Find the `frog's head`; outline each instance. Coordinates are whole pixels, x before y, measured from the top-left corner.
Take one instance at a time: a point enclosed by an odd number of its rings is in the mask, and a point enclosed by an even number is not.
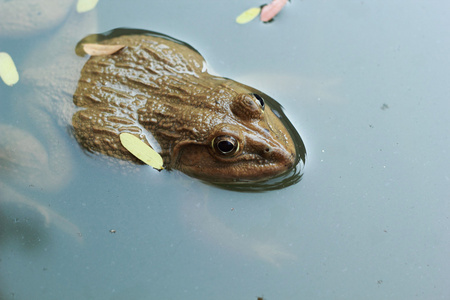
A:
[[[221,102],[222,108],[225,112],[224,117],[207,131],[207,136],[201,141],[186,141],[178,144],[174,152],[177,168],[186,174],[212,182],[254,182],[268,179],[284,173],[291,169],[297,161],[295,145],[290,133],[281,119],[277,110],[271,108],[269,104],[277,102],[259,91],[230,80],[227,85],[234,90],[231,101]]]

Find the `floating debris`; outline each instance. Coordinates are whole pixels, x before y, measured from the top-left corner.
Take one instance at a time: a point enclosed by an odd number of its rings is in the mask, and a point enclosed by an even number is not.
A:
[[[132,154],[140,160],[150,166],[158,170],[163,170],[163,162],[162,158],[159,153],[158,153],[145,143],[137,137],[129,133],[121,133],[119,137],[122,145]]]
[[[96,6],[98,2],[98,0],[78,0],[76,9],[78,13],[84,13],[94,9]]]
[[[236,22],[239,24],[245,24],[251,21],[259,15],[261,11],[261,8],[259,7],[254,7],[247,10],[242,13],[236,18]]]
[[[273,0],[271,3],[264,6],[263,7],[261,11],[260,20],[263,22],[269,22],[280,12],[287,2],[287,0]]]
[[[260,20],[265,23],[271,22],[276,15],[281,11],[288,1],[289,0],[273,0],[271,3],[262,5],[259,7],[254,7],[247,10],[242,13],[235,19],[238,24],[245,24],[251,21],[259,15],[260,15]]]
[[[83,49],[86,54],[93,56],[104,56],[113,54],[117,52],[125,47],[125,45],[107,45],[97,44],[85,43],[87,44],[83,44]]]
[[[19,81],[19,75],[13,60],[9,54],[5,52],[0,52],[0,77],[2,78],[3,82],[9,86],[11,86],[15,84]]]

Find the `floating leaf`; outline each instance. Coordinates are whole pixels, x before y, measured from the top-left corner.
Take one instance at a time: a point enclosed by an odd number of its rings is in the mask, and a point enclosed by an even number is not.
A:
[[[76,9],[78,13],[82,13],[87,12],[93,9],[94,9],[98,2],[98,0],[78,0]]]
[[[261,10],[261,8],[259,7],[254,7],[247,10],[242,13],[236,18],[236,22],[239,24],[243,24],[247,23],[251,21],[258,16]]]
[[[268,22],[272,20],[282,9],[284,7],[288,0],[273,0],[270,4],[266,5],[262,8],[260,19],[263,22]]]
[[[9,54],[5,52],[0,52],[0,76],[6,85],[11,86],[17,83],[19,79],[19,75],[15,66],[14,62]]]
[[[127,133],[121,133],[119,137],[122,144],[129,152],[142,161],[152,167],[159,170],[163,169],[163,162],[162,158],[159,153],[158,153],[145,143],[137,137],[131,134]]]
[[[88,54],[92,56],[102,56],[114,54],[125,47],[125,45],[107,45],[97,44],[85,43],[87,44],[83,44],[83,50]]]

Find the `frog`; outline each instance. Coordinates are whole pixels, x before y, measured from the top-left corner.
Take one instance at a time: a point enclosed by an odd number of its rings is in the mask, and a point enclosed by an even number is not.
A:
[[[74,102],[80,109],[74,115],[72,120],[75,136],[81,146],[91,152],[95,152],[136,163],[140,162],[120,143],[120,133],[132,133],[150,146],[158,149],[163,159],[165,169],[178,170],[190,176],[214,183],[240,184],[265,181],[289,172],[300,159],[304,159],[304,145],[298,133],[286,117],[280,117],[281,109],[277,102],[261,91],[228,78],[210,74],[203,56],[189,44],[159,33],[117,29],[108,34],[115,37],[103,39],[99,44],[106,45],[123,45],[121,49],[114,53],[106,55],[91,56],[82,68],[78,86],[74,94]]]

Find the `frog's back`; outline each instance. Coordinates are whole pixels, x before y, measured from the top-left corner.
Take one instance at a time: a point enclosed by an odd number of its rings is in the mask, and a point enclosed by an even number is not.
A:
[[[168,160],[167,151],[171,145],[181,138],[196,139],[199,126],[186,126],[188,118],[191,122],[199,118],[192,118],[193,108],[199,113],[202,107],[210,112],[217,111],[217,107],[210,107],[205,98],[194,96],[207,88],[200,80],[205,63],[202,56],[190,47],[159,37],[144,35],[131,35],[111,39],[106,42],[111,45],[120,44],[126,47],[114,55],[91,57],[82,70],[78,87],[74,95],[74,102],[77,106],[88,108],[75,114],[73,121],[77,138],[85,148],[122,159],[136,160],[122,145],[117,137],[122,132],[130,132],[138,135],[144,139],[146,129],[152,131],[157,127],[159,128],[157,139],[166,161]],[[199,80],[193,84],[193,79]]]

